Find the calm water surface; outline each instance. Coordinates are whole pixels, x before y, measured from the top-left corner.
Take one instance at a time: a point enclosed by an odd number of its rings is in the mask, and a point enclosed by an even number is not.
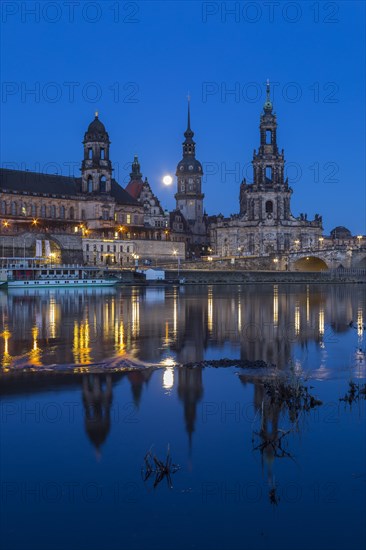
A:
[[[7,550],[198,549],[360,550],[366,546],[364,519],[366,512],[365,400],[356,400],[351,406],[339,400],[347,392],[350,380],[364,384],[366,372],[365,351],[366,294],[364,285],[249,285],[208,287],[39,290],[0,292],[1,547]],[[269,404],[262,371],[238,368],[184,367],[186,363],[225,358],[259,360],[276,365],[278,372],[300,378],[322,404],[292,421],[285,406]],[[169,443],[173,462],[181,467],[171,478],[172,488],[164,478],[154,489],[155,474],[145,481],[141,472],[148,449],[164,460]],[[109,374],[108,367],[124,366],[124,359],[142,368]],[[95,363],[107,369],[104,374],[90,374],[87,367]],[[63,366],[63,371],[36,373],[49,365]],[[16,372],[25,365],[32,365],[32,373]]]

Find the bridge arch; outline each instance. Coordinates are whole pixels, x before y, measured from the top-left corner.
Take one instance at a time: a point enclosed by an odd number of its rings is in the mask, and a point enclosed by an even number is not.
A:
[[[316,256],[310,256],[305,256],[300,258],[296,260],[292,263],[292,269],[295,271],[307,271],[312,272],[317,271],[328,270],[329,268],[328,264],[323,259]]]

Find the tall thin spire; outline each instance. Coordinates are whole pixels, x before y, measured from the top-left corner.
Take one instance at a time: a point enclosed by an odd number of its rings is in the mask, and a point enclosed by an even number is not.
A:
[[[187,98],[188,102],[187,121],[187,128],[184,134],[185,138],[185,141],[183,145],[187,144],[194,145],[193,139],[194,133],[191,129],[190,110],[190,96],[188,92]],[[192,147],[189,152],[191,153],[193,152],[194,154],[194,149],[192,152]]]
[[[264,106],[264,111],[267,112],[271,112],[273,107],[270,96],[270,83],[269,79],[267,79],[266,84],[266,100]]]
[[[187,96],[188,104],[188,115],[187,126],[187,130],[190,130],[190,96],[189,91]]]

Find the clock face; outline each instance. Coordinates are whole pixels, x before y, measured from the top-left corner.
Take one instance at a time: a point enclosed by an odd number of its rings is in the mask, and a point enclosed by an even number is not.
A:
[[[182,166],[180,166],[180,170],[183,171],[184,167]]]
[[[189,165],[189,170],[193,170],[193,165]]]

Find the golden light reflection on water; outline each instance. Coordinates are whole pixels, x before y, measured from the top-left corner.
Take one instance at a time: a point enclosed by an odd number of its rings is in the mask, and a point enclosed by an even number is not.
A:
[[[325,318],[324,309],[323,305],[321,305],[319,311],[319,335],[322,336],[324,335],[325,329]]]
[[[298,301],[296,301],[295,308],[295,317],[294,321],[295,329],[295,335],[297,335],[298,336],[300,332],[300,325],[301,327],[300,318],[300,306]]]
[[[11,334],[9,330],[8,330],[6,326],[1,336],[4,340],[4,352],[2,362],[2,367],[6,367],[10,365],[12,361],[12,357],[9,353],[9,340],[11,336]]]
[[[132,307],[132,335],[135,339],[138,335],[140,330],[140,309],[139,290],[137,289],[132,289],[131,303]]]
[[[56,323],[57,325],[59,319],[58,314],[57,307],[54,295],[50,295],[49,310],[49,331],[51,339],[56,337]]]
[[[114,329],[115,347],[117,354],[121,355],[125,354],[126,348],[125,341],[124,326],[123,321],[119,321],[119,322],[116,320]]]
[[[361,363],[364,351],[364,300],[362,293],[351,291],[346,287],[335,289],[318,289],[310,285],[293,291],[279,285],[272,285],[263,292],[241,286],[234,290],[212,286],[191,289],[188,285],[185,289],[167,288],[152,302],[145,299],[144,288],[123,289],[119,296],[76,293],[44,293],[33,296],[8,295],[6,303],[2,302],[0,310],[0,352],[2,369],[19,365],[18,359],[26,358],[33,367],[60,363],[84,365],[115,356],[130,355],[145,361],[161,362],[161,357],[174,355],[179,363],[194,361],[204,357],[206,346],[218,347],[225,343],[240,345],[244,356],[251,360],[262,359],[283,366],[291,359],[292,348],[281,349],[288,327],[295,330],[293,344],[314,340],[331,354],[336,346],[330,346],[325,336],[326,328],[332,327],[332,331],[352,333],[356,342],[352,357],[358,347],[357,363]],[[272,333],[263,329],[260,333],[264,340],[260,345],[257,332],[254,341],[247,327],[262,327],[272,323],[277,329],[274,337],[278,339],[278,352],[271,343]]]
[[[77,321],[74,322],[73,345],[72,351],[73,351],[74,362],[80,364],[87,364],[91,363],[91,358],[90,351],[91,353],[90,342],[90,328],[88,320],[84,320],[86,321],[80,323]]]
[[[41,350],[38,344],[38,327],[36,326],[32,328],[33,347],[29,354],[29,363],[35,366],[40,366],[42,365],[41,358]]]
[[[208,331],[211,333],[213,329],[213,288],[210,284],[208,287],[208,300],[207,304],[208,308]]]
[[[362,339],[364,330],[363,327],[363,312],[361,307],[359,305],[357,315],[357,333],[359,338]]]

